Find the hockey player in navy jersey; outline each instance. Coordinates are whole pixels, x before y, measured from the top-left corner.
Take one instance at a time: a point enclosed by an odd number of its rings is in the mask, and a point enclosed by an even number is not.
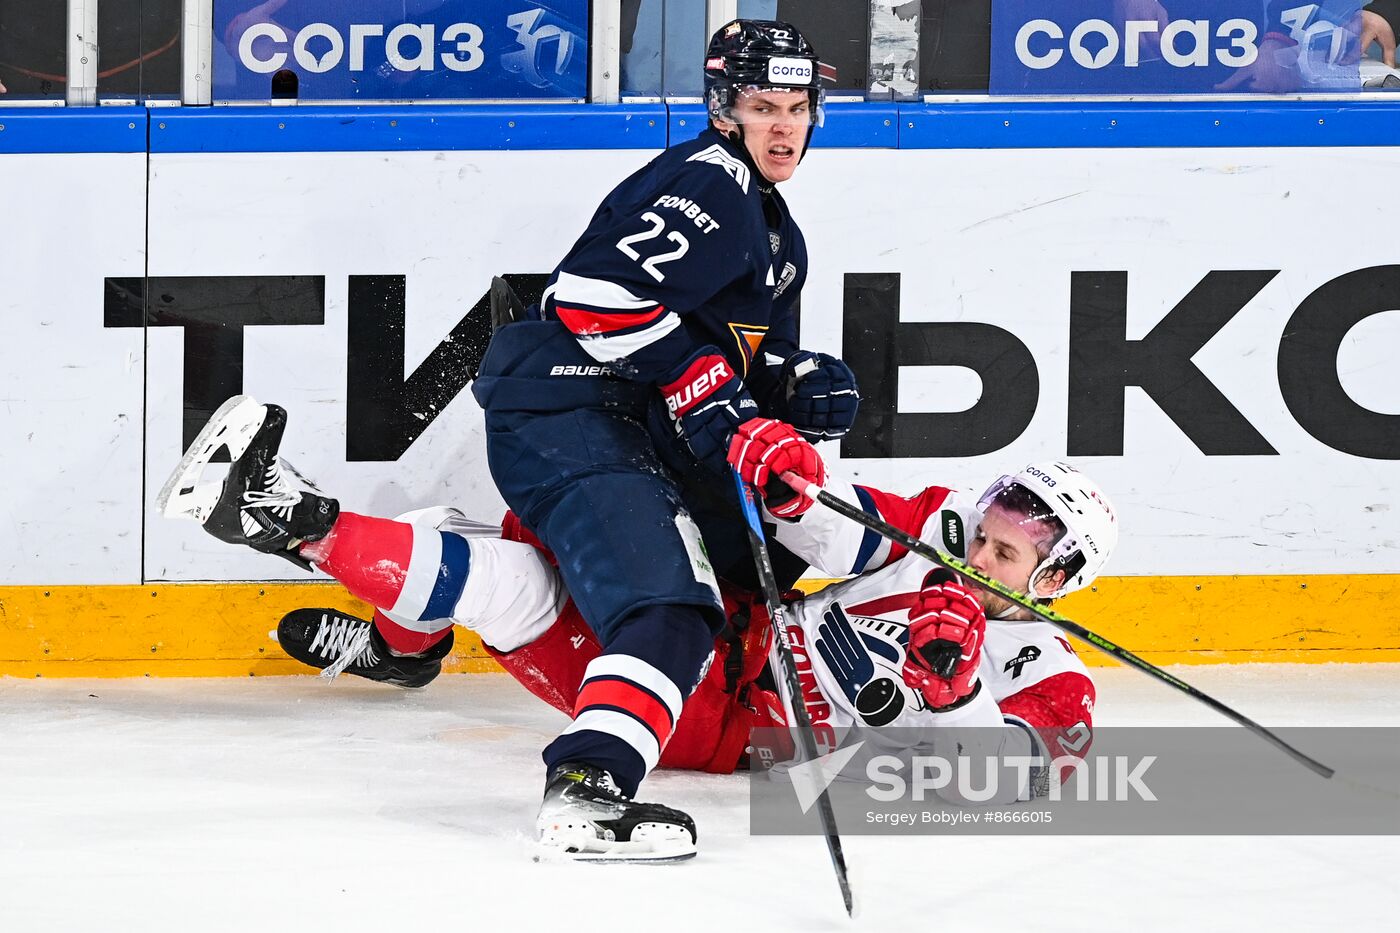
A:
[[[787,467],[813,479],[821,461],[807,441],[841,437],[854,422],[859,395],[851,369],[835,357],[798,348],[796,306],[808,264],[803,239],[776,187],[796,171],[823,111],[817,56],[797,29],[783,22],[737,20],[719,29],[708,47],[704,74],[710,125],[698,138],[672,147],[611,191],[549,281],[540,305],[495,333],[471,390],[485,411],[488,463],[496,485],[524,529],[548,549],[578,612],[602,649],[580,677],[573,723],[544,751],[547,779],[538,825],[542,844],[578,858],[657,859],[693,856],[696,827],[685,813],[631,799],[670,741],[683,703],[697,683],[726,618],[718,580],[751,581],[753,564],[725,453],[740,426],[761,416],[782,423],[802,443],[791,445]],[[251,504],[234,492],[190,508],[212,533],[306,561],[287,544],[324,539],[336,525],[336,506],[312,493],[251,516],[277,478],[274,456]],[[779,482],[767,502],[775,516],[801,506],[796,496]],[[775,546],[775,561],[795,580],[804,562]],[[425,654],[447,651],[441,635],[420,645]],[[462,554],[443,554],[442,565],[462,566]],[[607,814],[608,833],[595,832],[600,814]],[[263,522],[282,530],[263,538]]]
[[[693,855],[694,827],[688,816],[630,800],[666,745],[682,704],[698,680],[724,616],[717,577],[743,582],[754,574],[725,452],[739,425],[761,416],[780,419],[812,439],[840,437],[851,427],[858,399],[854,376],[840,359],[798,349],[796,303],[808,266],[803,238],[776,186],[796,171],[823,110],[817,56],[797,29],[782,22],[736,20],[718,30],[706,51],[705,83],[710,125],[699,137],[671,148],[611,191],[553,275],[530,319],[508,324],[496,332],[471,390],[485,411],[488,465],[506,504],[557,559],[560,576],[604,650],[588,669],[573,723],[544,752],[548,780],[539,822],[542,841],[570,855],[625,858]],[[601,807],[645,819],[657,841],[615,839],[586,844],[562,829]],[[787,554],[786,569],[794,580],[802,564]]]

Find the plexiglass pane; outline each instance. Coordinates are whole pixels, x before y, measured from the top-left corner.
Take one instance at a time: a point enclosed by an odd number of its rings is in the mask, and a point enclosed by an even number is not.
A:
[[[102,0],[98,9],[98,34],[97,81],[99,98],[178,98],[180,87],[180,56],[182,0]],[[0,101],[64,100],[67,96],[66,42],[69,10],[67,0],[0,0]]]
[[[621,67],[620,89],[623,96],[659,96],[661,92],[664,54],[664,0],[622,0],[620,31]]]
[[[704,49],[709,37],[705,34],[705,3],[701,0],[622,0],[622,93],[627,96],[698,97],[702,94]]]
[[[98,91],[100,98],[178,98],[180,89],[182,0],[101,0],[99,11],[99,58]]]
[[[0,102],[26,100],[64,100],[66,87],[66,36],[67,3],[62,0],[0,0]]]
[[[923,0],[919,27],[920,43],[919,86],[925,93],[987,93],[989,79],[992,0]]]
[[[835,79],[822,82],[828,94],[845,95],[864,95],[870,87],[870,46],[871,0],[739,0],[740,17],[759,19],[775,19],[791,23],[799,29],[816,50],[822,62],[835,69]]]

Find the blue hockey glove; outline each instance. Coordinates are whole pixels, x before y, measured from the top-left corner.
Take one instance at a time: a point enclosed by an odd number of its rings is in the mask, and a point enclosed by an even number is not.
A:
[[[739,425],[757,415],[758,407],[726,360],[714,346],[705,346],[696,352],[658,384],[672,418],[678,422],[680,430],[696,458],[720,475],[728,475],[729,469],[726,456],[731,438]]]
[[[854,374],[846,363],[827,354],[810,351],[800,351],[787,358],[780,371],[772,415],[790,424],[810,441],[836,439],[845,435],[854,423],[860,399]]]

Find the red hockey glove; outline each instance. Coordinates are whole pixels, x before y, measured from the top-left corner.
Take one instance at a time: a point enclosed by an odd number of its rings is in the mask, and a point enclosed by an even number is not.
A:
[[[920,690],[933,711],[949,707],[972,695],[977,685],[977,673],[986,624],[985,612],[973,593],[955,581],[925,585],[909,612],[910,623],[908,648],[903,673],[904,680],[910,686]]]
[[[726,473],[725,454],[736,428],[757,413],[757,406],[724,357],[712,346],[705,346],[674,370],[658,385],[670,414],[677,423],[693,455],[706,466],[720,474]]]
[[[768,511],[777,517],[793,519],[806,512],[815,501],[798,494],[778,477],[790,471],[820,486],[825,484],[824,463],[814,447],[790,425],[773,419],[752,419],[740,425],[729,445],[728,462],[746,482],[761,490]]]

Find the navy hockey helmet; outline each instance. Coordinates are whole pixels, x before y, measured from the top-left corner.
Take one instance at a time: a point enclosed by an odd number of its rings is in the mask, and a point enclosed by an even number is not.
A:
[[[787,22],[737,19],[720,28],[711,39],[707,50],[704,72],[704,87],[707,109],[711,117],[735,122],[734,108],[744,90],[752,88],[769,88],[807,91],[810,99],[810,125],[820,125],[822,118],[823,91],[820,84],[821,70],[816,52],[797,28]]]

